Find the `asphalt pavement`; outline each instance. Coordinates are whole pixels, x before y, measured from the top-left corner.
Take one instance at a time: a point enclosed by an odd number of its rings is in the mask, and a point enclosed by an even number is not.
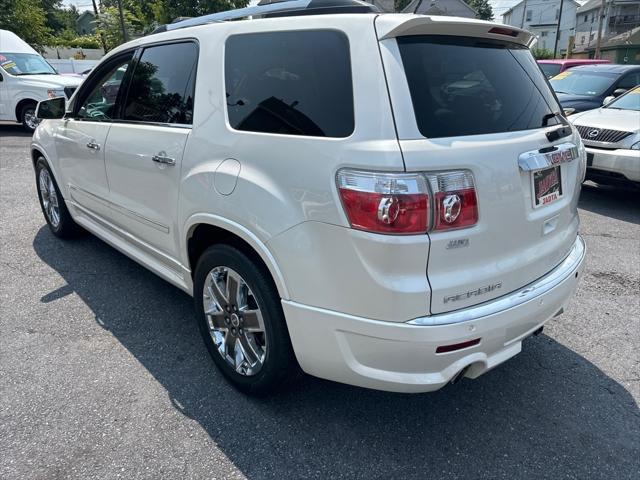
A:
[[[371,391],[307,377],[283,392],[266,399],[252,399],[237,392],[218,374],[199,336],[192,312],[192,299],[91,235],[72,241],[60,241],[48,231],[38,205],[27,136],[17,126],[0,124],[0,479],[216,478],[283,479],[314,478],[514,479],[519,478],[580,479],[639,479],[640,469],[640,192],[585,185],[580,202],[581,230],[589,248],[586,269],[578,290],[565,314],[550,322],[542,335],[526,340],[521,354],[478,379],[463,381],[431,394],[405,395]]]

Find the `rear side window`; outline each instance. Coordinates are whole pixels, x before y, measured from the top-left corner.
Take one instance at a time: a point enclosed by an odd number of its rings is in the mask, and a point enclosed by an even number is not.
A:
[[[154,46],[144,49],[135,67],[124,110],[124,120],[156,123],[191,124],[193,115],[194,89],[198,50],[194,43],[190,42]]]
[[[410,36],[397,38],[419,130],[426,138],[433,138],[485,134],[533,129],[559,122],[551,114],[561,111],[540,69],[527,49],[513,44],[471,38],[438,36]]]
[[[233,129],[248,131],[281,134],[328,137],[348,137],[354,129],[353,93],[348,38],[343,34],[332,30],[257,33],[231,36],[227,41],[225,51],[225,75],[228,118]]]

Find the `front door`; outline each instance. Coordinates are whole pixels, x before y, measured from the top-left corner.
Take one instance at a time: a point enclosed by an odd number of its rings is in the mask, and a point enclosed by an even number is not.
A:
[[[117,58],[100,68],[78,94],[78,99],[73,112],[61,122],[56,133],[55,140],[62,183],[61,188],[65,189],[71,204],[84,213],[102,218],[108,216],[109,206],[109,189],[104,162],[105,156],[105,145],[113,120],[116,115],[118,93],[125,74],[132,57],[132,52]]]
[[[111,127],[105,153],[106,170],[109,183],[112,207],[112,221],[148,246],[175,259],[179,240],[177,236],[177,213],[183,151],[191,130],[195,75],[198,51],[196,44],[192,42],[183,42],[152,46],[142,50],[133,70],[131,82],[122,112],[122,119]]]

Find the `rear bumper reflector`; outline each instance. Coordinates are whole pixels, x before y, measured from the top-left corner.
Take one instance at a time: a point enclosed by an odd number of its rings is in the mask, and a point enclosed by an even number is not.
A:
[[[446,353],[455,351],[474,346],[479,344],[481,339],[475,339],[459,343],[447,345],[438,346],[436,349],[436,353]]]

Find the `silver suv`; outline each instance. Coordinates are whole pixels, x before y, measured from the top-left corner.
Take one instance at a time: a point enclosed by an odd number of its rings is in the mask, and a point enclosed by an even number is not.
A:
[[[260,395],[280,385],[296,367],[319,377],[370,388],[406,392],[432,391],[461,376],[474,378],[520,352],[523,339],[540,330],[547,320],[560,314],[575,289],[586,250],[578,233],[577,201],[585,171],[585,152],[579,136],[563,117],[555,96],[528,50],[532,35],[516,28],[468,19],[375,13],[367,3],[299,0],[243,9],[168,25],[163,31],[126,44],[109,53],[76,92],[65,112],[63,101],[41,102],[38,115],[45,119],[34,134],[32,153],[42,208],[53,234],[66,238],[86,229],[194,297],[197,320],[205,342],[220,371],[241,390]],[[253,20],[223,21],[249,15]]]

